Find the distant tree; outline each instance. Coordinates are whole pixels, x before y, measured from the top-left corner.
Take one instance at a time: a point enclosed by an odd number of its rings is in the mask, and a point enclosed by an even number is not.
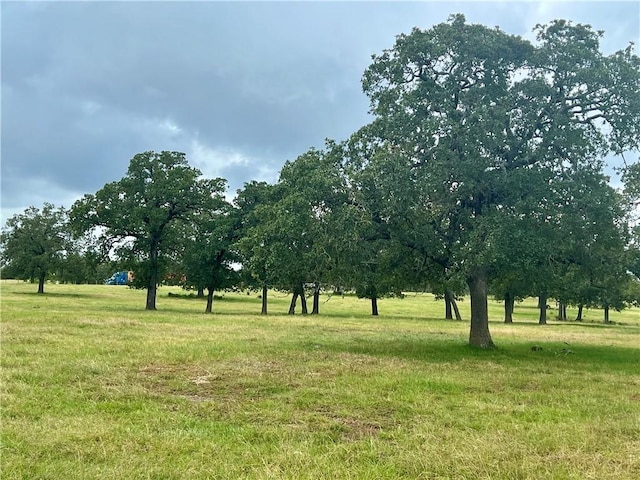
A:
[[[182,263],[186,278],[184,282],[186,287],[193,287],[199,290],[207,290],[207,301],[204,313],[211,313],[215,291],[233,287],[238,284],[238,274],[234,264],[238,262],[239,258],[234,248],[240,232],[238,212],[222,196],[224,188],[221,182],[215,204],[212,201],[210,207],[195,217],[183,256]]]
[[[553,294],[560,302],[559,318],[566,320],[564,309],[567,304],[603,307],[607,321],[610,307],[617,310],[624,308],[628,281],[629,253],[629,230],[627,220],[628,211],[622,195],[608,184],[608,179],[599,173],[586,171],[576,175],[566,190],[564,213],[561,218],[560,228],[562,239],[559,249],[562,253],[558,258],[560,262],[560,279]]]
[[[134,156],[131,161],[126,176],[118,181],[107,184],[95,194],[88,194],[74,204],[71,211],[72,221],[77,231],[95,230],[106,249],[115,248],[121,258],[129,258],[131,263],[135,265],[135,286],[147,289],[146,310],[155,310],[157,287],[162,281],[167,262],[171,257],[176,246],[180,245],[184,232],[183,225],[191,222],[195,213],[207,209],[212,199],[219,193],[220,181],[202,179],[200,171],[189,166],[184,153],[163,151],[159,153],[148,151]]]
[[[304,315],[308,313],[305,287],[306,283],[315,284],[320,280],[315,275],[316,248],[319,240],[318,218],[314,217],[313,206],[316,195],[309,191],[309,187],[313,189],[318,178],[315,177],[316,168],[322,161],[322,151],[311,149],[297,157],[294,161],[287,161],[281,170],[276,188],[280,191],[280,200],[272,206],[270,215],[273,220],[267,228],[267,239],[271,240],[271,253],[274,259],[281,259],[275,266],[280,289],[292,291],[292,298],[288,313],[294,315],[298,299],[301,303],[301,310]]]
[[[327,140],[325,149],[321,150],[312,148],[291,162],[286,162],[281,171],[278,186],[282,193],[282,199],[274,206],[284,215],[279,221],[286,232],[280,245],[288,251],[290,260],[283,265],[282,279],[288,279],[294,288],[294,300],[297,292],[303,303],[304,312],[304,289],[300,286],[307,283],[312,287],[313,297],[312,314],[319,314],[321,287],[333,281],[335,270],[339,267],[337,254],[340,249],[340,232],[354,227],[343,223],[342,213],[348,204],[347,188],[340,167],[341,160],[339,147],[333,141]],[[295,308],[295,302],[292,301],[290,312]]]
[[[243,263],[263,285],[263,302],[266,295],[266,285],[293,293],[288,314],[294,314],[299,299],[303,314],[308,313],[305,286],[313,285],[313,305],[311,313],[319,313],[319,296],[322,283],[330,278],[335,257],[332,251],[335,246],[336,227],[331,224],[334,212],[344,204],[345,198],[340,176],[335,164],[336,159],[323,150],[310,149],[294,160],[286,162],[281,171],[278,182],[270,187],[248,184],[240,194],[236,204],[249,214],[244,216],[246,229],[242,239],[239,243],[243,258]]]
[[[32,206],[26,209],[23,213],[17,214],[8,219],[0,236],[0,256],[3,272],[7,269],[19,278],[38,282],[38,293],[44,293],[44,287],[47,276],[55,271],[61,263],[69,246],[68,212],[62,207],[57,208],[46,202],[41,209]]]
[[[69,235],[72,240],[65,252],[64,256],[59,263],[54,274],[55,280],[64,283],[71,283],[78,284],[82,283],[101,284],[115,272],[121,269],[116,266],[112,265],[112,259],[105,255],[100,250],[100,245],[96,243],[96,239],[89,233],[85,235],[73,235],[72,229],[70,224],[69,229]]]
[[[626,166],[622,171],[622,178],[624,186],[624,194],[630,213],[630,218],[629,222],[630,228],[629,257],[629,263],[628,270],[640,281],[640,160]]]
[[[635,275],[631,275],[627,286],[626,299],[629,305],[635,307],[640,307],[640,281]]]
[[[82,254],[74,251],[69,251],[59,263],[57,268],[54,273],[56,281],[63,283],[68,283],[77,284],[88,283],[88,267]]]
[[[302,314],[308,313],[304,287],[309,275],[309,261],[313,245],[313,238],[308,234],[309,220],[302,208],[299,199],[292,195],[286,195],[284,188],[279,184],[274,187],[276,201],[260,205],[257,210],[260,221],[249,229],[246,236],[243,240],[245,252],[251,251],[250,261],[252,265],[260,275],[266,275],[267,281],[275,289],[292,292],[292,299],[288,313],[293,314],[299,298],[302,304]],[[248,242],[253,245],[247,247]]]
[[[242,266],[242,273],[245,285],[251,289],[256,288],[261,290],[261,315],[268,315],[268,290],[275,285],[275,270],[272,264],[268,242],[265,241],[265,230],[268,223],[265,216],[270,212],[270,204],[276,201],[277,192],[274,186],[264,182],[251,181],[245,184],[243,188],[238,190],[234,203],[240,218],[238,239],[236,246],[240,255],[240,262]]]
[[[336,234],[341,259],[336,266],[340,285],[354,289],[358,297],[370,299],[372,315],[378,315],[378,300],[386,296],[401,296],[404,288],[417,286],[420,276],[413,270],[417,263],[422,263],[416,250],[416,245],[401,234],[404,226],[409,226],[405,221],[416,211],[407,209],[408,198],[414,198],[410,189],[412,184],[407,182],[400,163],[395,162],[382,145],[378,145],[378,138],[367,126],[353,135],[343,146],[342,159],[348,200],[339,213],[341,217]]]
[[[496,298],[504,301],[504,323],[512,323],[515,301],[530,296],[537,296],[540,300],[540,309],[539,324],[546,324],[547,308],[547,300],[550,292],[558,293],[562,265],[566,262],[566,243],[561,228],[566,221],[568,197],[564,182],[559,178],[553,168],[539,167],[533,171],[515,172],[505,179],[505,183],[513,193],[503,207],[501,227],[493,230],[491,234],[491,242],[494,247],[492,255],[492,279],[491,290]],[[576,183],[573,178],[567,184],[572,185]]]

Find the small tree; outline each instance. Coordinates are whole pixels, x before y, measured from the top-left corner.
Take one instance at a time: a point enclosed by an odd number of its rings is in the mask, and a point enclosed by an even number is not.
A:
[[[268,289],[275,284],[268,246],[265,241],[263,229],[265,225],[265,211],[268,212],[269,206],[275,199],[275,187],[265,182],[252,181],[245,184],[243,189],[238,190],[234,204],[238,211],[240,218],[238,226],[240,230],[236,247],[240,255],[240,261],[242,265],[242,271],[245,285],[251,288],[259,288],[261,292],[261,315],[268,315]]]
[[[38,293],[43,295],[45,281],[48,275],[53,272],[60,264],[69,245],[68,222],[68,213],[63,207],[57,208],[46,202],[41,210],[32,206],[26,209],[23,213],[15,215],[8,219],[0,237],[1,255],[1,262],[3,271],[7,268],[20,278],[25,280],[38,281]]]
[[[183,259],[183,265],[186,276],[185,287],[195,287],[198,291],[207,290],[207,301],[205,313],[212,313],[214,291],[232,287],[237,285],[237,274],[233,264],[239,259],[234,249],[234,244],[239,233],[239,216],[237,211],[219,195],[211,204],[210,208],[198,215],[192,226],[193,230],[189,236]],[[220,187],[219,192],[224,191]]]

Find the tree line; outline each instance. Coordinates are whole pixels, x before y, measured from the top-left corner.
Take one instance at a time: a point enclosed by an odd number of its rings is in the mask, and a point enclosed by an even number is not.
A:
[[[185,287],[208,293],[206,311],[211,312],[214,292],[232,287],[257,288],[262,293],[262,313],[266,315],[270,288],[293,293],[289,313],[294,313],[298,302],[307,314],[307,293],[313,300],[311,313],[319,313],[321,289],[346,289],[371,300],[371,312],[376,316],[380,297],[427,289],[444,299],[447,319],[457,315],[456,299],[468,294],[471,300],[470,344],[484,349],[494,346],[489,330],[487,303],[490,294],[505,302],[505,321],[511,321],[514,302],[528,296],[540,297],[540,323],[545,323],[548,298],[570,306],[620,309],[639,300],[640,234],[636,219],[640,190],[640,163],[626,162],[620,172],[625,188],[615,189],[604,172],[605,157],[639,150],[640,136],[640,61],[630,46],[607,56],[600,51],[599,41],[603,34],[586,25],[560,20],[535,27],[536,43],[482,25],[468,24],[463,15],[455,15],[443,24],[397,36],[394,47],[374,56],[362,79],[363,90],[370,97],[373,120],[342,142],[328,140],[322,149],[312,148],[284,165],[276,183],[248,181],[231,202],[225,198],[226,180],[204,178],[180,152],[143,152],[132,157],[126,176],[77,201],[69,211],[46,204],[41,210],[32,207],[8,220],[2,235],[3,271],[38,279],[41,292],[47,275],[77,256],[85,260],[86,271],[96,272],[105,258],[114,258],[135,273],[134,286],[147,289],[146,309],[156,309],[156,291],[168,272],[175,273]]]

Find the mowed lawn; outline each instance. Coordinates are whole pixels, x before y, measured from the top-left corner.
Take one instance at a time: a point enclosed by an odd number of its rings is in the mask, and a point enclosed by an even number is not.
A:
[[[160,288],[157,313],[143,311],[145,293],[118,286],[47,285],[45,296],[35,295],[36,286],[7,280],[1,283],[2,438],[1,479],[15,479],[523,479],[640,479],[640,309],[611,313],[612,325],[602,325],[602,311],[587,310],[584,323],[550,321],[550,325],[538,326],[534,299],[516,305],[513,325],[503,325],[501,303],[491,303],[491,331],[498,350],[481,352],[467,346],[468,322],[442,321],[444,305],[427,293],[380,301],[380,317],[370,317],[368,301],[348,296],[323,296],[320,316],[285,316],[290,296],[275,292],[270,295],[270,316],[259,316],[260,300],[256,294],[226,294],[214,301],[214,315],[204,315],[204,300],[187,297],[177,288]],[[465,320],[469,318],[468,299],[459,305]]]

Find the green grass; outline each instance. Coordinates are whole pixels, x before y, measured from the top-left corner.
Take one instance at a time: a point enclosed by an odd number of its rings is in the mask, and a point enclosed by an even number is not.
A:
[[[270,316],[259,317],[260,300],[253,294],[227,294],[214,302],[214,315],[204,315],[204,301],[177,295],[178,289],[161,288],[157,312],[144,312],[144,292],[121,287],[47,285],[45,296],[37,296],[33,285],[3,281],[1,313],[2,411],[2,479],[377,479],[386,478],[461,479],[640,479],[640,310],[612,312],[613,325],[602,325],[602,311],[589,310],[583,323],[551,321],[548,326],[538,326],[534,300],[517,305],[513,325],[503,325],[501,304],[491,303],[491,329],[498,351],[481,351],[467,347],[468,323],[439,320],[445,307],[427,294],[380,301],[380,318],[368,316],[368,302],[348,296],[323,297],[320,316],[285,316],[290,297],[275,293],[270,296]],[[464,318],[469,314],[468,300],[460,305]]]

